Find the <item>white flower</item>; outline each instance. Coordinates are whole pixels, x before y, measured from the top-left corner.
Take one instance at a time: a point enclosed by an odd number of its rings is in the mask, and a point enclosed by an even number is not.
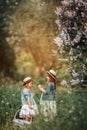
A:
[[[54,57],[57,53],[57,50],[53,50],[52,48],[53,55]]]
[[[86,64],[87,62],[87,57],[86,59]]]
[[[65,80],[63,80],[60,84],[64,86],[67,86],[67,81]]]
[[[76,79],[73,79],[69,82],[71,82],[71,85],[75,85],[80,83],[80,80],[78,79],[74,80]]]
[[[72,106],[72,110],[75,110],[75,108],[76,107]]]
[[[72,113],[74,111],[70,110],[69,109],[69,113]]]
[[[1,103],[5,103],[3,99],[1,102]]]
[[[75,38],[73,40],[74,43],[78,43],[80,41],[82,33],[81,35],[81,32],[77,32],[77,34]]]
[[[80,109],[79,114],[82,115],[82,111]]]
[[[13,97],[15,97],[15,94],[12,94]]]
[[[73,49],[71,48],[69,52],[69,55],[73,55]]]
[[[72,75],[75,79],[75,77],[79,76],[79,74],[75,72],[75,70],[72,71]]]
[[[9,105],[9,102],[7,102],[6,105]]]
[[[58,7],[60,8],[57,7],[55,12],[58,16],[61,15],[62,11],[63,12],[62,8]]]
[[[5,111],[6,115],[10,114],[7,112],[6,112]]]
[[[76,117],[73,117],[73,120],[76,120]]]
[[[71,94],[71,91],[70,90],[66,91],[69,93],[67,94]]]
[[[70,60],[73,61],[73,57],[71,56],[70,55]]]
[[[62,103],[63,103],[63,100],[59,101]]]
[[[61,47],[63,45],[63,41],[60,37],[56,37],[54,40],[54,41],[57,45],[57,46]]]
[[[55,22],[58,26],[60,30],[61,27],[61,23],[59,19],[55,20]]]

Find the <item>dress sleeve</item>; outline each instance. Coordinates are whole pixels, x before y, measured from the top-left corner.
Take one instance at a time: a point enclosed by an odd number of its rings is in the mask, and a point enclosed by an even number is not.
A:
[[[27,89],[24,89],[23,93],[25,97],[26,100],[31,97],[31,95]]]

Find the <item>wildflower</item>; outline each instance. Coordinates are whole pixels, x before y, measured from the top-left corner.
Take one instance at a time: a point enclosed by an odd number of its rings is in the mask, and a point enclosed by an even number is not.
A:
[[[6,112],[5,111],[6,115],[10,114],[7,112]]]
[[[67,81],[65,80],[64,79],[61,83],[61,85],[66,86],[67,86]]]
[[[81,35],[81,32],[77,32],[77,34],[75,38],[73,40],[74,43],[78,43],[80,41],[82,33]]]
[[[59,101],[62,103],[63,103],[63,100]]]
[[[73,49],[71,48],[69,52],[69,55],[73,55]]]
[[[76,70],[72,70],[72,76],[75,77],[79,76],[79,74],[74,71]]]
[[[71,118],[75,121],[76,119],[76,117]]]
[[[15,94],[12,94],[13,97],[15,97]]]
[[[68,94],[71,94],[71,92],[72,91],[68,90]]]
[[[9,102],[7,102],[6,105],[9,105]]]
[[[72,109],[75,110],[75,108],[76,107],[72,106]]]
[[[73,111],[74,110],[69,110],[69,113],[72,113]]]
[[[73,61],[73,56],[70,56],[70,60]]]
[[[71,85],[75,85],[81,82],[80,81],[79,79],[74,80],[76,79],[73,79],[69,82],[71,82]]]
[[[5,103],[3,99],[1,102],[2,104]]]
[[[79,111],[80,116],[82,113],[82,111]]]

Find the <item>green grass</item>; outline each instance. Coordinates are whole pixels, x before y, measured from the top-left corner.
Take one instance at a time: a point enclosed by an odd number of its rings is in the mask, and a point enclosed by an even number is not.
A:
[[[57,110],[57,116],[53,121],[45,122],[40,114],[34,119],[32,125],[28,128],[26,129],[33,130],[86,130],[87,126],[87,90],[77,89],[64,88],[62,87],[60,88],[58,88],[56,92]],[[21,88],[20,90],[21,84],[22,83],[17,83],[19,84],[16,84],[5,86],[2,88],[0,88],[0,130],[20,130],[20,128],[14,127],[12,122],[15,112],[17,111],[21,104],[20,98],[20,94]],[[41,93],[39,92],[35,97],[36,101],[39,107],[39,101],[40,95]]]

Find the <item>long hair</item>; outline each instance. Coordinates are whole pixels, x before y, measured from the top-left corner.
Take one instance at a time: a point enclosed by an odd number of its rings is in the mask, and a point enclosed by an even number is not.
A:
[[[50,79],[51,80],[49,81],[54,83],[54,88],[56,91],[56,78],[54,79],[49,73],[48,75]]]
[[[24,88],[26,88],[26,84],[32,82],[34,80],[30,79],[32,80],[28,80],[27,82],[23,82],[23,84],[21,88],[21,92],[23,89]]]

